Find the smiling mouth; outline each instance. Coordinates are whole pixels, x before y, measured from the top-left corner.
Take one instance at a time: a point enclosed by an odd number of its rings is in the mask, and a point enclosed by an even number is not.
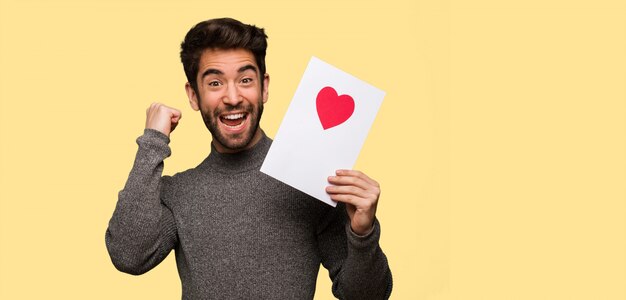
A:
[[[229,128],[234,129],[236,129],[242,126],[248,115],[248,113],[242,112],[243,113],[238,113],[221,115],[219,118],[222,124],[223,124]]]

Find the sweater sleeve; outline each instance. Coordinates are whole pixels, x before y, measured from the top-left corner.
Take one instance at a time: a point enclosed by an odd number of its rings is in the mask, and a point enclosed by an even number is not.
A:
[[[176,225],[172,212],[160,200],[160,190],[166,177],[161,177],[163,166],[163,160],[171,154],[169,146],[169,137],[155,130],[145,129],[144,134],[136,140],[139,146],[132,169],[123,190],[119,192],[118,201],[114,212],[105,235],[106,246],[112,261],[116,268],[123,272],[135,275],[142,274],[152,269],[162,261],[176,245],[177,241]]]
[[[380,227],[378,220],[375,221],[373,230],[365,236],[358,236],[351,230],[344,203],[338,203],[337,207],[330,210],[318,233],[318,242],[322,258],[322,264],[328,271],[333,284],[332,291],[335,296],[340,299],[389,299],[392,289],[392,277],[386,257],[379,245]]]

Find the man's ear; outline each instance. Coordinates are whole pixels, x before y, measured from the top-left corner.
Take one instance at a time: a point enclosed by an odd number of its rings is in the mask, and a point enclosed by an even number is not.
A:
[[[263,83],[263,96],[262,94],[263,99],[263,103],[265,103],[268,101],[269,93],[269,87],[270,77],[268,73],[266,73],[264,74]]]
[[[198,97],[195,91],[189,82],[188,81],[185,85],[185,89],[188,97],[189,99],[190,106],[191,106],[193,110],[198,111],[199,109],[199,104]]]

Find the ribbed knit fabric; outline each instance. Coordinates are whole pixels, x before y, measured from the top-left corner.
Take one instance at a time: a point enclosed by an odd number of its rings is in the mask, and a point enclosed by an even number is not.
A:
[[[358,236],[351,231],[344,206],[340,204],[333,208],[260,172],[260,167],[271,144],[271,140],[265,136],[252,149],[234,154],[221,154],[213,148],[210,155],[197,167],[171,176],[162,176],[163,160],[171,154],[168,136],[147,128],[137,140],[139,147],[134,164],[125,187],[119,194],[119,199],[106,233],[106,245],[113,263],[120,271],[137,275],[148,271],[157,265],[174,249],[181,283],[183,299],[312,299],[320,263],[329,270],[334,295],[341,299],[383,299],[389,297],[392,287],[392,278],[385,256],[379,246],[380,226],[377,220],[373,231],[366,236]]]

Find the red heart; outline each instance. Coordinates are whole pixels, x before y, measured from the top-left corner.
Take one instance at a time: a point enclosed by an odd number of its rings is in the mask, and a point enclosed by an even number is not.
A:
[[[355,105],[353,98],[348,95],[338,95],[336,91],[331,87],[328,86],[321,89],[318,93],[316,100],[316,104],[318,116],[324,129],[325,130],[340,125],[350,118],[354,111]]]

